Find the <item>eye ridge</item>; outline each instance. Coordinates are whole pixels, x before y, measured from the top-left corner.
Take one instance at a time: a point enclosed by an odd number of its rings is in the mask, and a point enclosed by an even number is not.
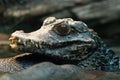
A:
[[[55,24],[53,28],[54,32],[61,36],[65,36],[69,34],[71,30],[70,25],[66,22],[62,22]]]

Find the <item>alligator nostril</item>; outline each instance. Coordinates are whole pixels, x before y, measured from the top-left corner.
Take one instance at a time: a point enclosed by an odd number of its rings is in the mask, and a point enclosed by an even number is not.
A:
[[[9,39],[9,41],[17,39],[17,37],[13,36],[12,35]]]

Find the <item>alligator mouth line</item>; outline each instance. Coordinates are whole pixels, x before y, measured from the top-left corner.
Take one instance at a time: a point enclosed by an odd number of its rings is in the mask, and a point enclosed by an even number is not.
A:
[[[51,62],[58,65],[68,64],[72,64],[77,65],[79,62],[80,61],[75,59],[75,61],[73,58],[73,60],[69,58],[70,56],[69,57],[67,56],[62,57],[64,56],[57,56],[53,55],[45,54],[41,52],[40,54],[37,54],[37,51],[36,53],[21,57],[17,58],[17,60],[21,62],[21,61],[25,61],[30,62],[30,59],[32,63],[36,63],[47,62]],[[25,46],[26,48],[27,45],[31,45],[32,43],[32,47],[34,44],[35,46],[33,47],[38,47],[38,45],[36,45],[38,43],[31,41],[31,43],[29,39],[28,43],[26,40],[26,43],[23,41],[19,39],[19,40],[15,38],[13,39],[9,39],[10,41],[10,45],[13,46],[19,46],[17,47],[21,46]],[[45,46],[40,48],[49,48],[55,49],[56,48],[52,46],[54,45],[45,44],[47,43],[42,43],[42,46]],[[67,43],[61,43],[64,45],[59,45],[59,44],[55,47],[61,47],[66,46],[69,44]],[[35,48],[38,49],[39,49],[39,48]],[[33,59],[35,60],[32,60]]]
[[[50,49],[62,48],[73,44],[85,44],[91,46],[91,42],[83,42],[78,40],[74,41],[70,41],[64,42],[54,43],[50,44],[45,42],[38,42],[31,40],[24,40],[16,38],[14,38],[10,37],[9,41],[10,39],[10,46],[13,48],[18,48],[20,44],[21,45],[27,47],[35,47],[39,49],[49,48]]]
[[[28,63],[33,64],[45,62],[51,62],[58,65],[70,64],[77,65],[79,62],[79,60],[74,60],[66,59],[59,57],[46,55],[34,53],[35,54],[29,53],[31,54],[20,57],[17,57],[16,60],[22,63]]]

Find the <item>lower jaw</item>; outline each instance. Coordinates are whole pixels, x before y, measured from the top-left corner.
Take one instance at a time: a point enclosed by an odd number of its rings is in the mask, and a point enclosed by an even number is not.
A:
[[[36,53],[39,55],[33,58],[37,58],[38,56],[38,62],[51,62],[58,65],[67,64],[73,64],[77,65],[80,61],[81,60],[76,60],[64,59],[60,57],[52,55],[54,56],[51,56],[50,54],[50,56],[46,54],[42,53],[38,53],[40,52],[38,48],[37,50],[35,46],[32,47],[34,48],[28,48],[26,47],[25,49],[24,45],[19,45],[13,44],[15,45],[11,45],[11,47],[20,51],[21,52],[28,52],[33,53],[33,55],[34,57]],[[40,59],[40,60],[39,61],[39,59]],[[36,59],[36,61],[37,61],[37,60]]]
[[[14,49],[24,53],[26,52],[33,53],[31,54],[17,59],[19,60],[20,58],[20,61],[25,59],[25,61],[28,59],[30,59],[26,62],[30,62],[28,61],[35,63],[47,62],[51,62],[58,65],[69,64],[73,64],[77,65],[79,61],[77,60],[64,59],[64,58],[58,56],[54,56],[53,54],[53,56],[42,53],[38,53],[41,52],[39,50],[37,51],[38,50],[32,51],[32,49],[25,49],[24,45],[11,44],[10,46]],[[26,58],[27,56],[27,59]],[[32,61],[32,59],[33,59],[33,60]]]
[[[18,45],[16,44],[10,44],[11,48],[16,49],[18,49]]]
[[[76,65],[80,62],[79,61],[73,60],[67,60],[54,56],[43,55],[42,53],[42,55],[37,53],[33,53],[33,54],[22,56],[24,57],[19,57],[16,59],[20,62],[24,61],[24,63],[32,63],[33,64],[45,62],[50,62],[55,64],[58,65],[71,64]]]

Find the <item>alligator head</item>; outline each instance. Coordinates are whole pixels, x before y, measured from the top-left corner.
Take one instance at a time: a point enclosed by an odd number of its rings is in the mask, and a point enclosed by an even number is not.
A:
[[[38,53],[42,55],[46,55],[51,57],[68,60],[72,61],[79,61],[86,58],[91,55],[95,51],[96,47],[96,45],[95,41],[92,37],[91,32],[90,33],[89,29],[86,24],[80,21],[75,21],[70,18],[58,19],[57,19],[54,17],[50,17],[46,19],[45,20],[43,24],[40,29],[37,30],[29,33],[25,33],[25,32],[21,30],[19,31],[15,31],[15,32],[11,34],[11,36],[9,40],[11,41],[11,47],[19,50],[19,51],[35,53]]]

